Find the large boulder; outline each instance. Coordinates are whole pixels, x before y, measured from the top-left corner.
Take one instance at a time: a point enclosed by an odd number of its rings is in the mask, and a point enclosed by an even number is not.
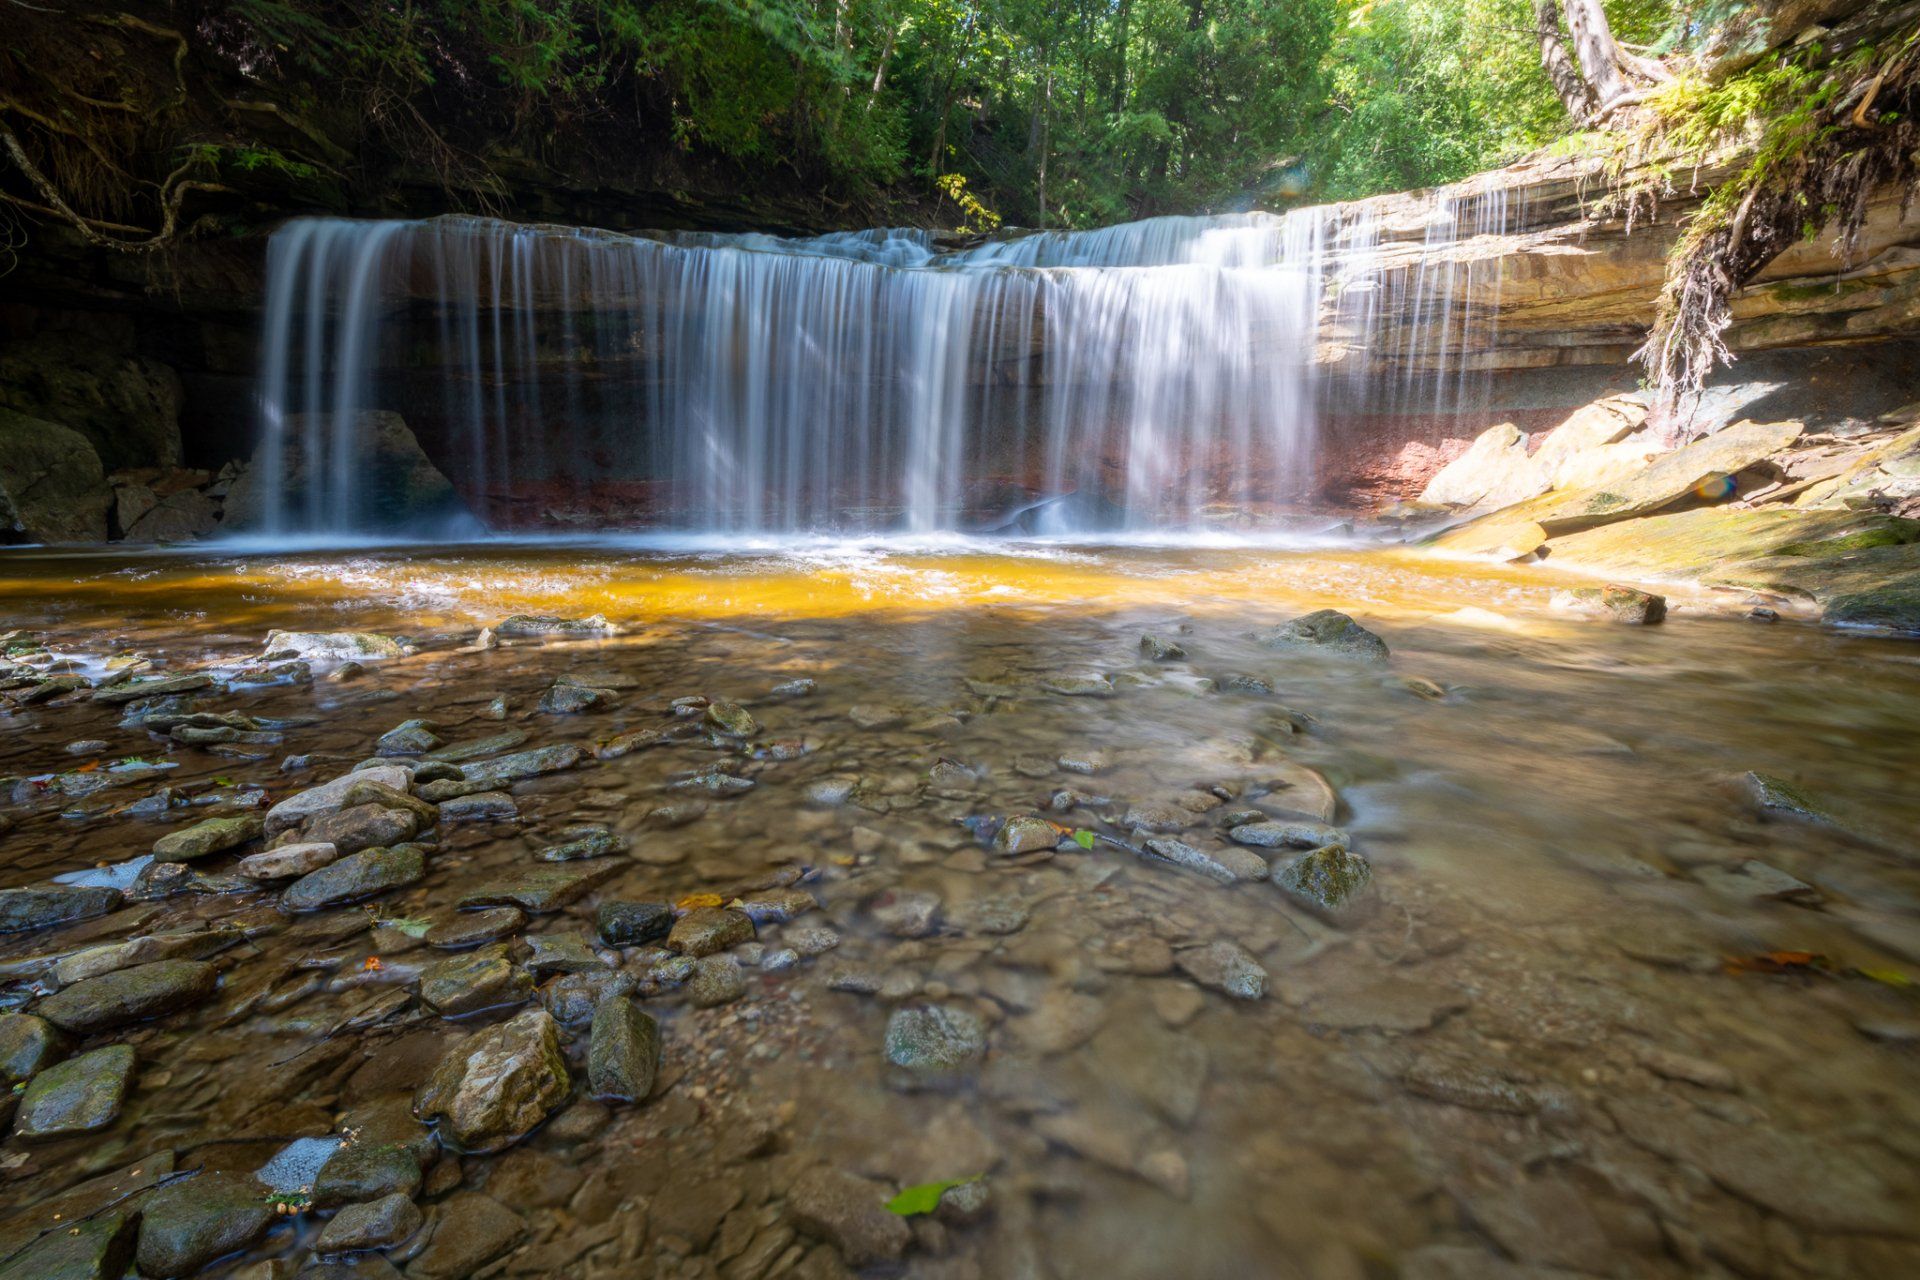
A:
[[[81,434],[59,424],[0,407],[0,523],[17,541],[46,542],[104,541],[108,533],[108,508],[112,500],[100,459],[92,444]]]
[[[1555,502],[1551,510],[1537,517],[1537,523],[1552,537],[1652,514],[1694,495],[1710,495],[1713,486],[1794,443],[1805,430],[1799,421],[1766,423],[1740,422],[1661,458],[1639,472],[1604,486],[1574,492]]]
[[[153,359],[127,354],[121,345],[79,332],[48,332],[0,347],[0,407],[59,424],[83,436],[107,471],[133,467],[171,467],[179,465],[182,449],[178,420],[181,401],[181,385],[173,369]]]
[[[465,508],[447,477],[432,463],[400,415],[389,411],[362,412],[348,431],[340,432],[330,416],[293,415],[287,418],[276,470],[270,441],[262,443],[227,495],[223,528],[245,531],[266,528],[276,509],[290,526],[302,525],[309,502],[317,502],[325,521],[340,521],[360,531],[418,529],[447,524],[466,516]],[[348,493],[316,492],[341,449],[350,453]],[[321,476],[309,469],[306,442],[310,431],[326,433]]]
[[[1485,510],[1498,509],[1546,492],[1550,482],[1542,467],[1528,454],[1527,437],[1512,423],[1501,423],[1483,432],[1466,452],[1438,472],[1418,497],[1421,502]]]
[[[543,1009],[529,1009],[496,1026],[489,1027],[454,1045],[419,1091],[414,1104],[415,1115],[424,1120],[440,1116],[442,1136],[464,1151],[485,1153],[500,1150],[524,1138],[570,1095],[571,1085],[555,1019]]]

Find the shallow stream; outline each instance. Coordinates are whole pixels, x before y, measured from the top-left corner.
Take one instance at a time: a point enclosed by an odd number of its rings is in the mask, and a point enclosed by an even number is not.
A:
[[[18,1010],[48,984],[36,957],[211,923],[241,925],[212,999],[84,1042],[132,1044],[140,1064],[119,1120],[87,1136],[0,1148],[0,1260],[65,1220],[53,1199],[80,1181],[153,1161],[251,1175],[296,1138],[406,1129],[406,1107],[455,1039],[526,1005],[443,1019],[407,993],[442,952],[391,922],[444,921],[475,886],[525,872],[569,824],[603,823],[627,843],[607,879],[508,936],[577,934],[641,984],[664,1046],[658,1084],[640,1106],[587,1098],[585,1022],[562,1022],[573,1100],[505,1151],[428,1158],[417,1239],[342,1275],[658,1277],[836,1276],[865,1231],[896,1253],[887,1225],[794,1213],[788,1192],[816,1165],[870,1180],[876,1202],[912,1185],[984,1176],[985,1212],[915,1216],[895,1273],[932,1277],[1901,1276],[1920,1272],[1920,645],[1677,606],[1664,625],[1635,628],[1551,611],[1545,574],[1342,549],[805,545],[738,554],[585,544],[243,555],[6,553],[0,564],[5,619],[92,679],[141,654],[159,675],[211,668],[223,679],[191,708],[266,720],[282,741],[182,746],[75,692],[0,715],[0,774],[10,775],[0,888],[127,862],[190,821],[262,807],[346,772],[403,720],[425,719],[450,748],[518,732],[521,750],[665,729],[662,742],[512,785],[516,817],[439,822],[423,879],[366,903],[289,916],[271,888],[162,895],[79,924],[0,936],[0,1005]],[[1143,851],[1150,835],[1221,854],[1236,813],[1314,815],[1323,783],[1374,880],[1367,910],[1330,923],[1263,881],[1221,882]],[[653,981],[655,950],[600,946],[595,910],[607,900],[675,902],[793,880],[820,905],[732,949],[743,981],[701,991]],[[258,663],[268,630],[387,632],[418,646],[344,679]],[[937,1078],[906,1073],[886,1056],[889,1017],[918,1008],[958,1010],[984,1033],[984,1049]],[[1260,643],[1257,633],[1326,606],[1349,612],[1391,646],[1386,663]],[[324,1213],[277,1214],[272,1231],[205,1274],[289,1276],[310,1257]],[[606,617],[612,634],[473,644],[479,629],[516,613]],[[478,1192],[523,1222],[499,1258],[475,1262],[454,1248]],[[989,820],[1027,813],[1061,824],[1062,848],[1008,856],[993,849]],[[1206,983],[1204,952],[1230,941],[1266,974],[1257,999]],[[759,728],[739,741],[698,733],[700,696],[744,705]],[[1789,781],[1822,818],[1762,808],[1747,773]],[[538,709],[561,680],[606,695],[576,714]],[[753,783],[732,796],[675,786],[717,771]],[[251,847],[193,863],[215,889]],[[166,786],[177,793],[156,819],[125,810]],[[569,1003],[546,973],[536,999],[560,1015]]]

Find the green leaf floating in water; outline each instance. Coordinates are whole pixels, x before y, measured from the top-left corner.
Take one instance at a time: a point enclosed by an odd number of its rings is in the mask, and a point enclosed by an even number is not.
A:
[[[930,1213],[935,1209],[942,1194],[950,1188],[977,1181],[981,1175],[971,1177],[945,1180],[915,1185],[905,1188],[887,1202],[885,1207],[892,1213],[902,1216],[916,1216]]]
[[[1083,849],[1092,850],[1096,840],[1096,834],[1093,830],[1084,828],[1073,831],[1073,840]]]
[[[378,926],[395,930],[413,938],[423,937],[432,927],[433,922],[427,918],[390,918],[375,920]]]

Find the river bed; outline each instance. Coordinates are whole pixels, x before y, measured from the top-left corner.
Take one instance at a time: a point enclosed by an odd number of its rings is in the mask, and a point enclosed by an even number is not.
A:
[[[81,1135],[0,1144],[0,1275],[78,1216],[125,1212],[157,1170],[220,1172],[264,1201],[258,1172],[298,1139],[406,1148],[424,1226],[339,1275],[756,1277],[888,1273],[933,1277],[1872,1276],[1920,1273],[1920,645],[1788,621],[1765,623],[1679,592],[1663,625],[1630,627],[1551,609],[1549,573],[1345,547],[802,544],[741,552],[590,543],[259,554],[8,552],[0,561],[7,625],[44,642],[25,662],[99,681],[141,656],[153,675],[214,674],[177,712],[239,713],[263,727],[193,745],[153,731],[85,687],[5,712],[2,888],[82,873],[139,890],[114,912],[0,938],[0,1006],[33,1012],[57,958],[106,942],[227,927],[216,990],[161,1016],[74,1037],[68,1050],[131,1044],[138,1062],[113,1122]],[[212,853],[166,883],[113,870],[194,821],[257,812],[373,758],[380,736],[415,719],[458,766],[572,743],[574,766],[507,782],[508,807],[450,801],[421,839],[425,873],[368,901],[289,913],[277,885],[232,875],[261,842]],[[526,1135],[499,1145],[432,1133],[409,1115],[451,1047],[536,1007],[556,1016],[568,1083]],[[459,949],[433,941],[530,874],[583,865],[537,858],[587,823],[618,845],[587,886],[463,941],[505,948],[501,999],[446,1017],[416,994]],[[659,1076],[639,1104],[590,1098],[587,1023],[615,984],[659,1023]],[[1334,827],[1373,877],[1351,912],[1314,911],[1247,867],[1299,859],[1308,841],[1254,842],[1247,825]],[[599,935],[606,902],[677,904],[680,915],[761,903],[753,930],[696,962]],[[285,1276],[309,1262],[328,1218],[303,1179],[205,1275]],[[259,661],[269,630],[402,636],[410,651],[350,667]],[[1322,607],[1350,613],[1391,648],[1385,661],[1262,640],[1272,627]],[[605,618],[608,631],[475,640],[513,614]],[[880,1207],[903,1188],[977,1178],[909,1218]],[[1056,823],[1059,842],[1007,851],[1008,818]],[[69,1191],[102,1174],[120,1191]]]

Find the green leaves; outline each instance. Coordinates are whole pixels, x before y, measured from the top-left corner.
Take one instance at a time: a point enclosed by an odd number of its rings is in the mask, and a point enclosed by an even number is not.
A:
[[[1091,850],[1094,846],[1098,835],[1091,829],[1080,828],[1073,831],[1073,839],[1082,849]]]
[[[965,1178],[944,1180],[914,1185],[904,1189],[887,1202],[885,1207],[892,1213],[902,1216],[917,1216],[933,1212],[944,1192],[953,1187],[978,1181],[982,1174]]]

